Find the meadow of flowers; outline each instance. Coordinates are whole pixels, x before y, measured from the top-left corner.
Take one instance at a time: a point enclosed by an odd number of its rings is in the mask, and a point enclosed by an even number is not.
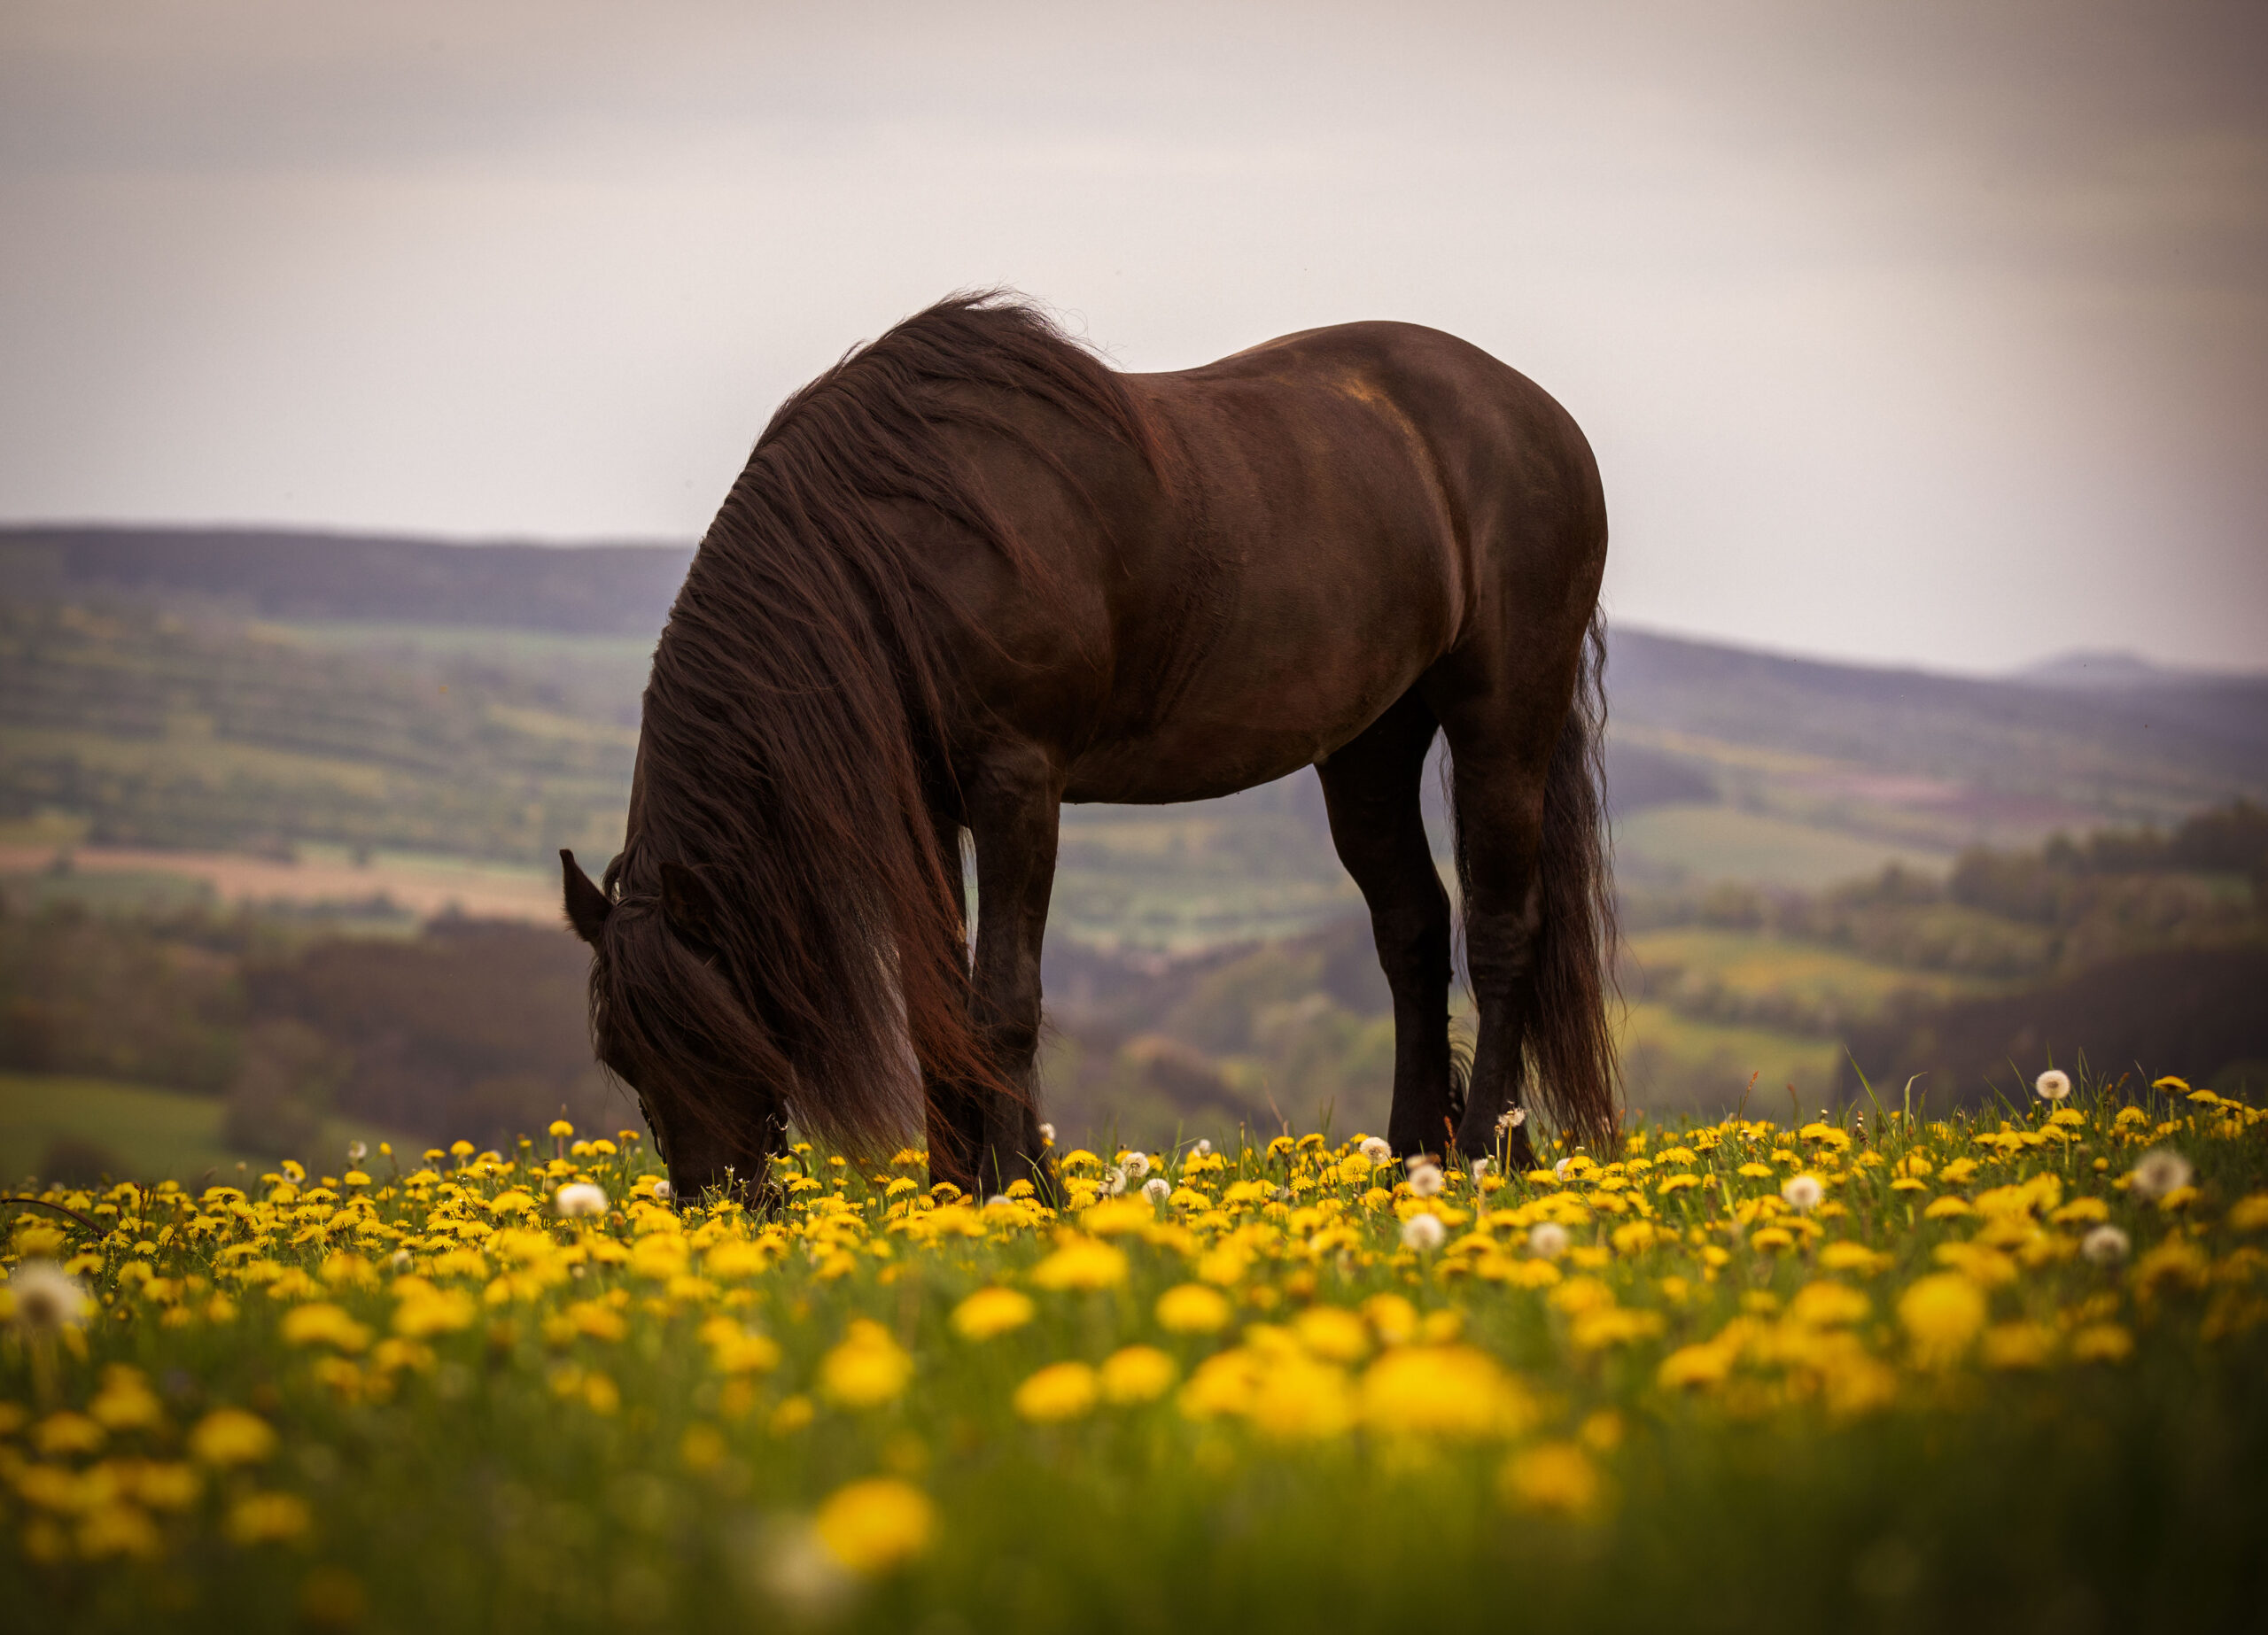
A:
[[[1636,1127],[1611,1161],[1546,1143],[1543,1166],[1508,1175],[1496,1158],[1398,1166],[1376,1141],[1281,1136],[1228,1151],[1060,1154],[1069,1202],[1052,1211],[1021,1185],[988,1202],[930,1187],[918,1151],[868,1169],[799,1145],[778,1167],[766,1209],[672,1200],[639,1138],[553,1130],[509,1151],[376,1152],[204,1188],[47,1189],[10,1203],[0,1362],[0,1600],[13,1627],[543,1631],[580,1628],[1262,1629],[1415,1624],[2059,1630],[2235,1627],[2268,1608],[2268,1114],[2171,1081],[2127,1096],[2047,1075],[2031,1106],[1938,1121],[1874,1108],[1848,1119]]]

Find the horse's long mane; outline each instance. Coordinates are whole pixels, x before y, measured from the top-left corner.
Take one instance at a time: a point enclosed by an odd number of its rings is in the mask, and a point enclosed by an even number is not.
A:
[[[938,571],[891,524],[908,502],[935,508],[1043,584],[1030,549],[991,504],[968,457],[971,430],[1018,444],[1068,479],[1068,472],[1006,412],[1021,397],[1158,461],[1149,432],[1118,376],[1026,301],[992,292],[948,298],[850,354],[781,405],[701,544],[657,647],[647,691],[629,841],[603,881],[614,902],[594,975],[595,1010],[651,1059],[706,1058],[705,1081],[772,1086],[804,1127],[861,1154],[889,1147],[918,1126],[921,1070],[947,1081],[1000,1089],[972,1023],[957,828],[940,837],[932,810],[958,810],[944,750],[944,636],[957,616]],[[697,870],[718,908],[703,951],[666,930],[661,900],[665,864]]]

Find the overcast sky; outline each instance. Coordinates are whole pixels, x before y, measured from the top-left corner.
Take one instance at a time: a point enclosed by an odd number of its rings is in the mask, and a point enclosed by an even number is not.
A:
[[[1401,318],[1456,331],[1535,377],[1569,406],[1598,450],[1614,519],[1609,610],[1629,622],[1790,650],[1992,670],[2083,646],[2218,667],[2268,665],[2268,4],[1757,1],[1751,4],[999,7],[300,0],[7,0],[0,22],[0,518],[275,523],[556,539],[696,537],[780,396],[858,341],[953,288],[1006,283],[1043,298],[1127,368],[1183,368],[1285,331],[1354,318]]]

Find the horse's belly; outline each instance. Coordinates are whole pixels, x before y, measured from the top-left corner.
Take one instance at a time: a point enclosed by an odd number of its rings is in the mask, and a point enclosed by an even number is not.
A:
[[[1372,603],[1368,619],[1340,608],[1285,641],[1283,623],[1272,621],[1265,633],[1231,628],[1166,708],[1138,728],[1093,742],[1072,762],[1066,801],[1159,803],[1212,798],[1274,780],[1323,761],[1364,730],[1415,683],[1448,645],[1448,621],[1408,607],[1389,609]]]
[[[1160,804],[1212,799],[1273,781],[1314,763],[1318,756],[1291,740],[1277,742],[1247,741],[1231,746],[1208,742],[1198,754],[1183,754],[1172,746],[1144,743],[1115,746],[1109,752],[1082,756],[1075,764],[1062,798],[1071,803]]]

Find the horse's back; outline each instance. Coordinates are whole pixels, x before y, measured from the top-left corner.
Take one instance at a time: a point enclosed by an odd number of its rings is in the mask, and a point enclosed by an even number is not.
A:
[[[1577,506],[1596,480],[1573,422],[1534,384],[1471,344],[1419,325],[1368,322],[1292,334],[1197,368],[1124,378],[1169,451],[1171,502],[1116,540],[1111,638],[1119,684],[1071,778],[1073,799],[1180,800],[1266,781],[1328,755],[1352,738],[1460,643],[1504,593],[1505,569],[1535,531],[1518,526],[1522,513]]]

